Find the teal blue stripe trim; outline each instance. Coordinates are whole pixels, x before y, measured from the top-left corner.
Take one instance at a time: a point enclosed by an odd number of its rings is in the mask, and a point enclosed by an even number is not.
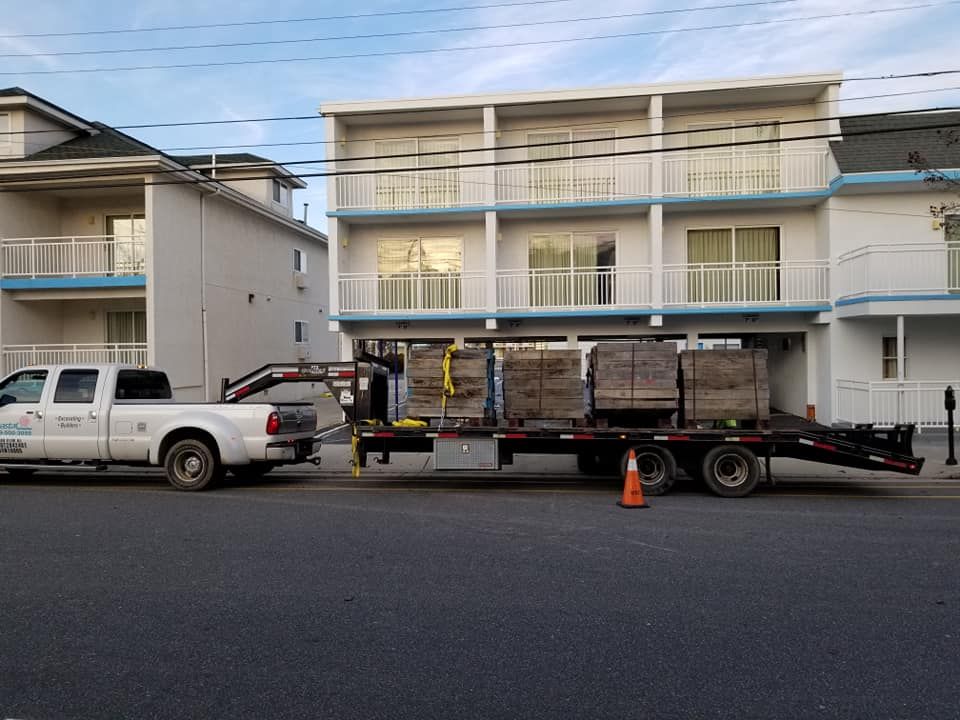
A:
[[[932,294],[871,296],[843,299],[837,300],[836,305],[839,307],[874,302],[926,301],[943,300],[960,300],[960,293],[956,294]]]
[[[104,277],[58,278],[14,279],[0,279],[0,289],[10,290],[63,289],[86,288],[132,287],[146,287],[146,279],[145,275],[131,275],[129,276]]]
[[[810,313],[827,312],[833,308],[828,304],[814,305],[765,306],[753,307],[668,308],[654,309],[593,310],[573,311],[548,311],[502,312],[494,314],[481,313],[396,315],[343,315],[331,316],[329,320],[340,321],[382,321],[451,320],[497,319],[581,318],[586,317],[617,317],[667,315],[727,314],[731,315],[804,312]]]

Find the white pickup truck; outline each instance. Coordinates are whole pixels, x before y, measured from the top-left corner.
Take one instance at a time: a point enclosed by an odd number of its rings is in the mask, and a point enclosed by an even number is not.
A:
[[[222,477],[227,469],[237,476],[258,477],[280,464],[303,462],[313,453],[317,414],[311,404],[224,403],[174,403],[169,381],[163,371],[124,365],[40,365],[19,370],[0,381],[0,466],[13,476],[26,476],[42,468],[117,465],[163,465],[170,483],[181,490],[202,490]]]

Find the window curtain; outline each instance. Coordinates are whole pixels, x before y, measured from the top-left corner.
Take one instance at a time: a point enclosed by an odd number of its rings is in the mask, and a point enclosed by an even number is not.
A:
[[[421,172],[419,185],[420,207],[447,207],[459,204],[460,198],[460,186],[459,169],[449,167],[458,165],[460,145],[458,137],[445,137],[443,138],[425,138],[420,140],[419,149],[420,153],[441,153],[421,155],[418,159],[420,168],[447,168]]]
[[[417,186],[415,173],[392,173],[388,174],[380,173],[376,174],[375,199],[376,207],[383,209],[401,209],[414,207],[417,197]],[[375,169],[387,171],[416,167],[417,159],[414,155],[417,151],[417,139],[393,139],[376,141],[373,148],[376,156]],[[407,155],[407,157],[390,157],[396,155]]]
[[[705,229],[701,230],[689,230],[687,240],[687,255],[688,269],[687,284],[688,302],[699,303],[713,303],[730,302],[733,297],[733,283],[731,273],[733,258],[733,237],[731,229]]]
[[[687,156],[687,191],[696,194],[723,194],[729,191],[729,185],[733,169],[731,147],[711,147],[691,150]],[[733,140],[733,125],[729,122],[721,123],[696,123],[688,125],[687,146],[715,145],[729,143]]]
[[[781,188],[781,159],[779,153],[780,128],[778,124],[760,125],[771,121],[759,121],[746,123],[738,123],[733,136],[736,142],[762,141],[755,144],[735,146],[734,150],[738,158],[738,191],[750,193],[777,191]]]
[[[146,315],[145,311],[108,311],[106,315],[106,343],[111,344],[143,344],[147,342]]]
[[[570,135],[569,131],[557,132],[529,133],[527,137],[528,145],[528,157],[531,162],[529,169],[529,188],[531,201],[555,201],[571,198],[572,183],[570,163],[557,160],[571,157]],[[544,143],[555,143],[550,145],[536,146]],[[555,162],[538,162],[552,160]]]
[[[378,308],[383,309],[415,309],[418,305],[418,280],[416,275],[420,267],[420,244],[417,238],[407,239],[380,239],[378,243]]]
[[[738,298],[745,301],[772,302],[779,299],[779,228],[742,228],[736,230],[735,245],[735,259],[738,265],[735,275]]]
[[[616,237],[614,233],[578,233],[573,236],[573,297],[575,306],[586,306],[609,305],[615,302],[614,272],[616,264]]]
[[[143,242],[146,232],[144,214],[132,214],[124,216],[107,216],[106,221],[106,232],[113,240],[113,244],[106,247],[108,267],[113,273],[118,275],[143,274],[145,270],[145,258]],[[91,254],[83,253],[80,258],[81,265],[94,260]],[[101,269],[90,267],[81,269],[96,271]]]
[[[577,198],[599,200],[615,198],[615,158],[611,155],[607,157],[583,157],[587,156],[606,155],[615,152],[615,131],[611,129],[576,130],[572,134],[573,141],[572,152],[574,158],[580,157],[584,159],[575,160],[572,167],[574,192]]]
[[[947,291],[954,294],[960,293],[960,216],[947,216],[944,221],[947,259]]]
[[[420,242],[421,297],[424,309],[453,309],[461,306],[461,275],[463,267],[463,252],[462,241],[458,238],[423,238]]]
[[[528,255],[528,265],[530,269],[529,288],[531,307],[552,307],[569,306],[571,299],[571,235],[564,233],[557,234],[538,234],[529,236]]]

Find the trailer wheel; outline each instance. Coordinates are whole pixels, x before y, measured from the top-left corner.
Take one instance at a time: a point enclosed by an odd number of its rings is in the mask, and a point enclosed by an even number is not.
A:
[[[191,438],[179,441],[170,448],[165,459],[165,468],[168,481],[177,489],[191,491],[203,490],[223,477],[224,470],[214,452],[201,440]]]
[[[677,471],[676,461],[672,453],[667,449],[654,445],[641,445],[632,448],[636,456],[637,466],[643,493],[654,496],[662,495],[668,492],[675,483]],[[629,448],[624,454],[620,464],[621,474],[625,476],[629,459]]]
[[[760,479],[760,465],[754,453],[744,447],[735,445],[718,445],[710,450],[704,457],[702,465],[703,478],[710,490],[720,497],[732,498],[745,497],[755,489]]]

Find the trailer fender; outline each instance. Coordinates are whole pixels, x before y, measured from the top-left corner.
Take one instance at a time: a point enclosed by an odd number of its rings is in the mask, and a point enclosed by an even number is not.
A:
[[[195,412],[179,416],[161,427],[152,437],[150,449],[150,461],[154,464],[162,464],[163,455],[172,443],[186,437],[207,435],[212,438],[216,446],[211,449],[218,455],[220,463],[224,465],[247,465],[250,461],[242,433],[236,425],[228,419],[214,413],[204,412]]]

